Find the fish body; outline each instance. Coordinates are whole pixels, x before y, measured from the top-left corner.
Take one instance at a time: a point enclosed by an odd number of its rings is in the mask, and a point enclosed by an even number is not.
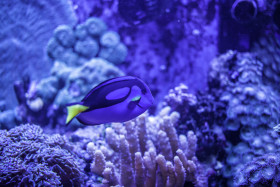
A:
[[[67,107],[68,113],[66,124],[69,124],[75,116],[79,122],[86,125],[95,125],[104,123],[115,122],[122,122],[130,120],[138,116],[146,111],[154,103],[154,99],[149,88],[143,81],[138,78],[130,76],[124,76],[107,80],[101,83],[92,89],[85,97],[81,102],[69,104]]]

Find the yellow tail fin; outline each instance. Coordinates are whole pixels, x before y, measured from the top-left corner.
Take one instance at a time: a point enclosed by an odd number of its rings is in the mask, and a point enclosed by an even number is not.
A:
[[[89,107],[78,104],[73,105],[67,106],[67,114],[68,112],[67,116],[66,123],[68,125],[74,117],[81,113],[82,112],[88,109]]]

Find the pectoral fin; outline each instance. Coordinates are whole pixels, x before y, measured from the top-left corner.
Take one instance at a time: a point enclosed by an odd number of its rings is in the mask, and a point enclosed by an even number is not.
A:
[[[86,111],[89,107],[79,104],[75,104],[67,106],[67,111],[68,115],[67,113],[66,125],[67,125],[71,122],[73,118],[82,112]]]
[[[133,98],[132,98],[128,105],[129,110],[130,109],[134,109],[136,105],[138,105],[139,102],[141,98],[141,96],[137,96]]]

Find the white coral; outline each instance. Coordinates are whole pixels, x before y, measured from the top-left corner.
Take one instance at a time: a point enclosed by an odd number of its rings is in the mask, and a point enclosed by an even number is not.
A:
[[[198,184],[197,177],[197,171],[200,166],[195,155],[197,140],[195,134],[191,131],[187,132],[187,136],[182,135],[178,136],[174,126],[177,122],[180,116],[177,112],[174,112],[169,115],[170,110],[165,109],[161,113],[162,115],[147,117],[147,114],[141,115],[136,119],[122,124],[118,123],[106,128],[106,137],[105,137],[109,150],[114,150],[112,157],[108,158],[106,156],[107,162],[112,161],[111,165],[114,165],[114,172],[110,167],[106,166],[105,156],[106,150],[101,151],[101,146],[95,152],[95,158],[90,171],[100,174],[104,177],[103,184],[115,185],[117,184],[127,186],[174,186],[178,187],[183,186],[185,181],[189,181]],[[98,158],[102,158],[98,166],[97,162]],[[91,152],[93,149],[88,148]],[[106,145],[102,148],[106,149]]]

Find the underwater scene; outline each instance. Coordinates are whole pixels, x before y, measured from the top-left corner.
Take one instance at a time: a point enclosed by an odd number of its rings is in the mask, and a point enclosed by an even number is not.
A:
[[[0,187],[20,186],[107,187],[111,186],[136,187],[256,187],[280,187],[280,0],[0,0]]]

